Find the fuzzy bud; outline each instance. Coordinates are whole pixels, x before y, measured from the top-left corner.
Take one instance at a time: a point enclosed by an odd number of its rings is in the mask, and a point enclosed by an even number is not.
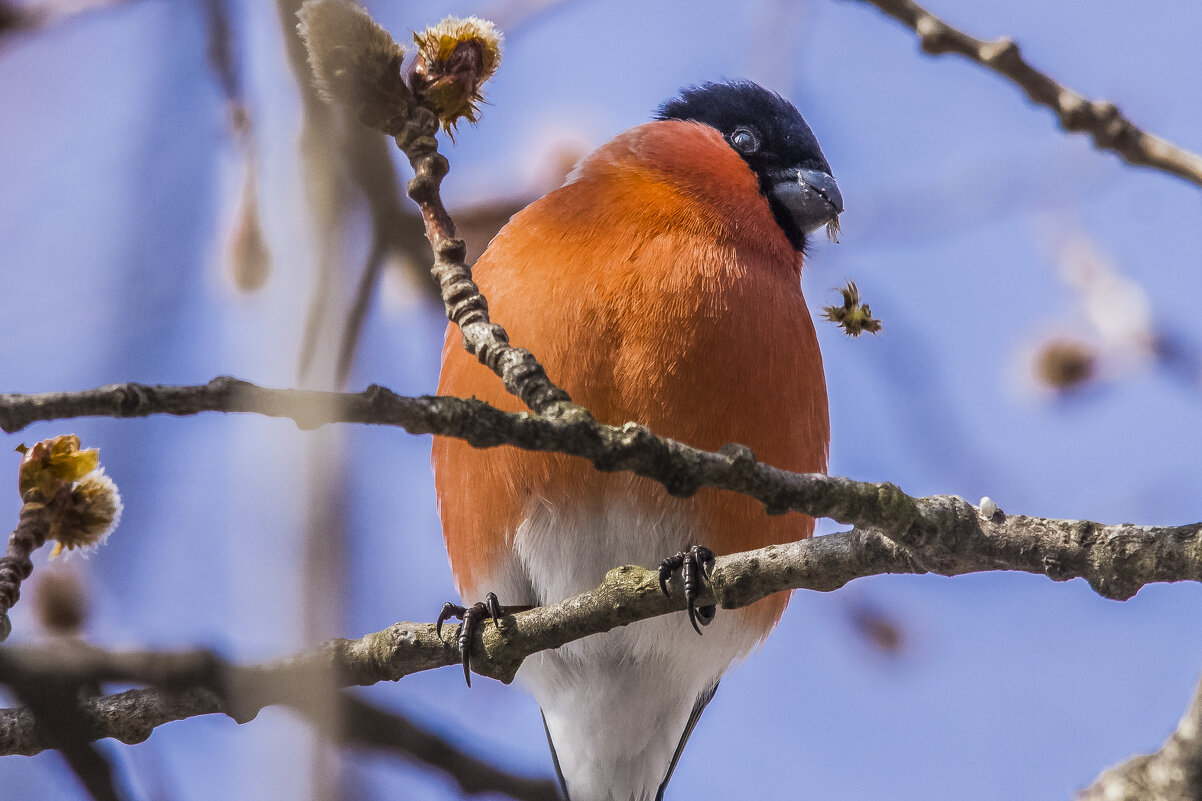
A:
[[[256,167],[254,157],[249,155],[241,193],[238,202],[235,221],[229,244],[229,257],[236,287],[242,292],[253,292],[263,287],[271,274],[271,255],[265,240],[260,220],[256,186]]]
[[[63,501],[48,538],[57,541],[51,556],[59,555],[62,551],[97,547],[102,544],[119,522],[123,509],[123,505],[115,483],[99,468],[76,483],[68,497]]]
[[[1085,342],[1067,339],[1055,339],[1044,344],[1036,355],[1035,366],[1036,375],[1041,384],[1059,392],[1067,392],[1081,387],[1094,377],[1096,370],[1097,353],[1095,349]]]
[[[905,631],[901,625],[878,608],[864,604],[856,604],[850,611],[852,627],[863,639],[868,644],[883,655],[892,657],[900,655],[905,649]]]
[[[1005,517],[1004,513],[992,498],[985,496],[980,499],[979,508],[981,516],[989,520],[997,522]]]
[[[17,449],[23,456],[19,470],[19,491],[27,506],[42,509],[49,524],[45,539],[57,542],[51,556],[57,555],[63,551],[100,545],[118,523],[123,508],[116,485],[99,466],[99,453],[97,449],[81,449],[78,435],[70,434],[42,441],[31,447],[21,445]]]
[[[0,642],[6,639],[12,629],[8,612],[19,599],[22,582],[30,576],[33,569],[32,554],[48,540],[57,541],[51,557],[64,550],[92,547],[101,543],[118,523],[123,508],[115,485],[99,466],[98,449],[81,449],[79,437],[72,434],[41,441],[30,447],[22,445],[15,449],[23,455],[18,471],[18,485],[23,503],[17,525],[9,538],[6,551],[0,558]]]
[[[75,571],[62,567],[61,562],[59,567],[42,571],[36,585],[33,599],[36,615],[41,625],[47,632],[68,636],[78,635],[88,616],[88,598],[81,577]]]
[[[411,111],[413,98],[402,77],[403,48],[359,6],[346,0],[306,0],[298,13],[298,31],[305,44],[317,91],[325,101],[348,106],[364,124],[394,136],[402,131]]]
[[[839,325],[849,336],[857,337],[866,331],[877,335],[883,327],[880,321],[872,317],[870,306],[861,303],[858,288],[854,282],[849,281],[845,287],[839,290],[843,297],[843,304],[839,306],[829,306],[823,307],[823,314],[824,318]]]
[[[435,112],[444,130],[449,133],[462,117],[473,124],[479,120],[479,104],[483,99],[480,88],[496,72],[501,60],[502,34],[492,22],[475,17],[462,18],[448,17],[437,25],[413,36],[419,53],[411,68],[411,82],[414,93],[423,104]]]

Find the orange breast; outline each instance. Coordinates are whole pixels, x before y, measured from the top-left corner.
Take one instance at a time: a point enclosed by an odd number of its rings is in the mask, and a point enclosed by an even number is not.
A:
[[[829,433],[826,392],[817,339],[799,286],[800,259],[779,230],[750,170],[713,129],[694,123],[667,121],[638,126],[602,147],[581,166],[575,180],[518,213],[475,266],[474,275],[489,301],[492,318],[506,327],[514,344],[532,349],[553,379],[605,423],[642,422],[658,433],[713,451],[729,441],[749,445],[762,461],[792,471],[825,471]],[[533,500],[599,507],[618,495],[695,521],[700,543],[724,554],[810,536],[814,521],[801,515],[767,517],[758,501],[706,488],[690,499],[674,499],[653,481],[597,472],[583,460],[504,447],[479,451],[456,439],[434,438],[433,463],[447,546],[459,589],[477,587],[481,566],[511,546],[513,534]],[[439,393],[480,398],[504,410],[523,410],[498,379],[461,348],[458,330],[447,331]],[[769,628],[788,602],[783,594],[744,610],[749,622]]]

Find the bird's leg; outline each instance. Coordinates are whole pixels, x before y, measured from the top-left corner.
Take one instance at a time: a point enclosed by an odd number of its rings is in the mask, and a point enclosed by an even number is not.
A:
[[[699,625],[705,626],[712,622],[716,614],[716,607],[712,605],[697,607],[695,601],[712,568],[715,558],[713,551],[703,546],[690,546],[686,551],[682,551],[665,559],[660,563],[658,571],[661,590],[668,596],[667,581],[675,571],[680,570],[687,602],[690,622],[700,636],[701,632]]]
[[[503,607],[495,593],[489,592],[483,602],[479,602],[467,607],[449,602],[445,603],[436,621],[436,636],[441,637],[442,623],[453,617],[461,620],[457,641],[467,686],[471,687],[470,672],[470,648],[472,640],[481,622],[490,617],[495,626],[499,627],[499,618],[504,615],[528,610],[534,607],[528,605]]]

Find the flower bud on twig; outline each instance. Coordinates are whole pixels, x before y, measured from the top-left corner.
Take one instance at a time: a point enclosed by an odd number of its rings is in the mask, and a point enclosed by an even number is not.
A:
[[[348,106],[364,124],[394,136],[401,132],[411,112],[413,97],[402,77],[403,48],[359,6],[345,0],[307,0],[298,12],[298,31],[305,43],[317,90],[323,100]]]
[[[413,36],[418,48],[417,57],[411,67],[411,85],[417,98],[437,115],[444,130],[450,133],[461,117],[474,124],[480,118],[478,105],[483,99],[480,89],[492,76],[500,64],[502,34],[492,22],[475,17],[461,18],[448,17],[437,25]]]
[[[31,554],[48,540],[57,542],[52,557],[63,551],[98,546],[117,525],[123,507],[116,486],[99,466],[98,449],[81,449],[78,435],[64,435],[39,442],[31,447],[20,446],[17,450],[23,455],[19,468],[18,485],[23,503],[17,527],[10,536],[6,553],[0,560],[0,640],[6,639],[11,628],[7,613],[20,597],[20,585],[32,572]]]

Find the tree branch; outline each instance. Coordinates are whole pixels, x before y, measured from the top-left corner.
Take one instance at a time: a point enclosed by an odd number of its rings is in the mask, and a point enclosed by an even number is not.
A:
[[[925,52],[934,55],[949,53],[959,54],[1008,79],[1024,91],[1030,100],[1055,112],[1064,130],[1090,134],[1096,148],[1116,152],[1129,164],[1154,168],[1202,186],[1202,156],[1179,147],[1136,126],[1110,101],[1091,101],[1031,66],[1021,54],[1017,43],[1005,37],[990,41],[977,39],[953,27],[910,0],[859,0],[870,4],[915,31]]]
[[[888,573],[958,575],[989,570],[1014,570],[1049,576],[1056,581],[1083,577],[1104,596],[1123,599],[1152,581],[1202,580],[1202,524],[1178,527],[1102,526],[1091,522],[1007,516],[986,503],[984,514],[957,497],[909,499],[925,519],[939,522],[908,548],[876,531],[864,528],[717,558],[704,595],[696,602],[734,609],[786,589],[835,590],[855,578]],[[59,681],[120,680],[152,683],[166,689],[133,691],[87,701],[82,708],[87,723],[79,727],[91,739],[113,737],[127,743],[141,742],[159,724],[196,715],[223,712],[240,721],[251,720],[265,704],[283,704],[302,709],[316,694],[336,688],[400,679],[414,672],[459,664],[455,628],[449,627],[439,639],[432,624],[404,622],[355,640],[333,639],[314,651],[254,666],[231,668],[205,651],[182,654],[112,654],[92,649],[75,661],[44,649],[8,648],[0,662],[0,682],[25,674],[50,675]],[[577,597],[503,618],[500,628],[485,624],[473,644],[472,666],[480,673],[508,683],[527,656],[594,634],[686,608],[676,578],[667,597],[660,591],[657,571],[631,565],[611,569],[602,585]],[[26,708],[0,711],[0,754],[33,754],[53,745],[37,729],[35,716]],[[838,486],[855,485],[840,478]]]
[[[453,781],[465,796],[498,792],[523,801],[562,801],[558,783],[552,779],[531,778],[508,773],[476,757],[400,715],[383,711],[343,691],[336,695],[337,728],[325,725],[325,733],[339,744],[372,748],[392,752],[433,767]],[[307,710],[293,706],[315,724],[321,724],[325,711],[323,702],[321,714],[313,715]]]
[[[299,14],[301,32],[318,93],[367,125],[393,137],[415,171],[406,191],[420,209],[424,229],[435,256],[431,271],[438,282],[447,316],[461,330],[464,348],[502,379],[505,388],[538,414],[549,416],[588,416],[588,412],[573,404],[567,392],[553,383],[530,350],[512,347],[505,329],[491,321],[486,301],[471,276],[471,268],[465,263],[466,247],[440,197],[440,185],[449,170],[449,162],[438,150],[437,133],[440,123],[450,127],[465,114],[474,121],[474,113],[439,108],[411,75],[408,84],[400,73],[402,48],[365,12],[354,5],[330,0],[305,0]],[[499,58],[499,35],[493,32],[494,63],[485,71],[479,58],[473,61],[472,93],[490,76]],[[419,44],[419,62],[424,58]]]
[[[1202,798],[1202,683],[1195,692],[1192,703],[1176,729],[1159,751],[1153,754],[1136,756],[1117,766],[1104,771],[1093,784],[1078,795],[1078,801],[1192,801]]]
[[[158,724],[195,715],[224,712],[242,723],[253,718],[267,703],[283,703],[304,716],[338,744],[371,747],[400,753],[435,767],[450,776],[466,794],[498,792],[529,801],[559,801],[555,782],[512,775],[476,758],[399,715],[389,713],[340,691],[322,652],[251,669],[232,666],[207,649],[173,653],[147,651],[109,652],[72,640],[45,646],[0,649],[0,682],[28,690],[20,696],[30,707],[0,711],[0,748],[6,754],[34,754],[50,747],[62,748],[62,737],[43,725],[45,698],[65,699],[75,719],[71,730],[81,745],[109,735],[128,743],[143,741]],[[106,681],[155,685],[156,690],[136,690],[77,703],[80,687],[97,687]],[[283,680],[285,685],[267,693],[270,683]]]
[[[760,500],[770,514],[797,511],[876,531],[921,555],[927,570],[950,575],[968,571],[947,555],[958,552],[964,536],[989,531],[975,546],[982,549],[971,569],[1015,569],[1046,574],[1055,579],[1082,577],[1103,597],[1126,600],[1148,582],[1202,579],[1198,524],[1175,527],[1103,526],[1092,522],[1023,517],[982,520],[967,502],[944,495],[916,500],[891,483],[867,483],[836,476],[791,473],[757,462],[753,453],[743,445],[726,445],[717,452],[704,451],[658,435],[634,422],[618,427],[600,424],[587,415],[554,418],[504,412],[477,400],[438,396],[404,397],[376,385],[358,394],[272,389],[222,376],[202,386],[119,384],[74,393],[0,394],[0,428],[12,433],[35,421],[83,416],[138,417],[160,413],[187,415],[205,411],[248,412],[293,419],[304,429],[335,421],[395,425],[415,434],[434,434],[461,438],[478,448],[510,444],[527,450],[557,452],[588,458],[599,471],[630,471],[661,483],[671,495],[686,498],[705,486],[738,492]],[[1038,550],[1027,540],[1032,536],[1047,547]]]
[[[415,175],[408,185],[408,194],[419,206],[435,259],[431,271],[438,282],[448,318],[460,328],[465,349],[500,377],[507,389],[536,413],[551,416],[564,414],[589,415],[586,411],[572,403],[569,394],[552,382],[529,349],[512,347],[505,329],[491,321],[486,300],[472,278],[471,268],[466,264],[466,243],[457,237],[454,224],[441,200],[439,188],[450,167],[447,159],[437,151],[437,118],[428,110],[418,107],[406,131],[396,136],[397,144],[409,158]]]

